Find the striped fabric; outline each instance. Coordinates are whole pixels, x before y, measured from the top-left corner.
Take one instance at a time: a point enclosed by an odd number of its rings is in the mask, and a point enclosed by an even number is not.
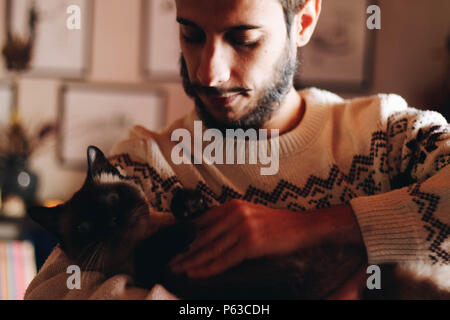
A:
[[[12,241],[0,240],[0,300],[22,300],[25,292],[26,288],[36,274],[36,269],[34,249],[33,245],[27,241]]]

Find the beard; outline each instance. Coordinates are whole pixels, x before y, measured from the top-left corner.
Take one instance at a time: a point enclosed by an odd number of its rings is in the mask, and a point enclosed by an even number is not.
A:
[[[284,52],[275,66],[273,75],[259,95],[255,104],[245,107],[249,110],[244,116],[237,120],[227,119],[229,120],[218,120],[209,112],[197,93],[197,90],[207,90],[214,91],[214,88],[205,88],[198,84],[193,84],[189,78],[186,62],[184,57],[181,53],[180,64],[180,74],[182,78],[183,87],[187,95],[195,100],[196,112],[207,128],[214,128],[218,129],[224,133],[226,129],[236,129],[240,128],[244,130],[252,128],[257,130],[263,127],[266,122],[270,120],[275,112],[278,111],[287,94],[293,86],[293,79],[298,67],[298,62],[296,56],[296,50],[289,47],[289,41]]]

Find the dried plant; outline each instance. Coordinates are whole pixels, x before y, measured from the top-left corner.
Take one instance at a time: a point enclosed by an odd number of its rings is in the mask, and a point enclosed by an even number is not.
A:
[[[51,123],[41,124],[34,130],[27,129],[19,119],[18,114],[18,106],[15,105],[16,101],[13,101],[12,114],[10,124],[4,127],[0,127],[0,157],[17,157],[27,159],[42,145],[47,138],[56,132],[57,128],[55,124]],[[2,53],[5,60],[7,69],[12,72],[13,85],[17,88],[17,77],[24,71],[28,70],[32,57],[33,47],[36,34],[36,26],[39,20],[34,1],[28,13],[28,36],[24,38],[11,32],[9,21],[6,21],[6,42],[3,48]],[[12,4],[7,0],[7,9]]]
[[[9,71],[23,71],[27,70],[32,59],[32,55],[35,36],[36,25],[38,21],[38,15],[34,5],[30,8],[28,21],[29,33],[28,38],[24,39],[17,35],[13,35],[8,26],[6,38],[6,42],[3,48],[2,53],[5,60],[6,66]]]
[[[38,125],[35,130],[27,130],[20,121],[13,121],[10,125],[0,129],[0,157],[13,157],[27,159],[40,147],[41,147],[48,138],[57,133],[57,125],[53,123],[46,123]]]

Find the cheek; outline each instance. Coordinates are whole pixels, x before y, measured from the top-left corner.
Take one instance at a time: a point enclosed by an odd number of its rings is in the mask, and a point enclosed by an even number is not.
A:
[[[239,61],[235,64],[234,72],[235,78],[240,80],[244,85],[249,86],[254,89],[259,90],[268,80],[273,74],[271,66],[275,64],[271,55],[270,49],[265,48],[261,49],[246,55],[240,55],[237,60]]]
[[[187,72],[188,70],[188,76],[191,82],[193,82],[197,81],[196,76],[196,71],[198,67],[194,60],[193,59],[185,58],[186,62]]]
[[[199,65],[200,61],[200,56],[199,50],[194,50],[188,46],[186,45],[181,44],[181,50],[185,61],[188,74],[189,78],[192,82],[196,80],[196,71]]]

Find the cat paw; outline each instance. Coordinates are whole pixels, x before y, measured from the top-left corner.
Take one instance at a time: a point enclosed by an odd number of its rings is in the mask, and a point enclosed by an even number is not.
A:
[[[205,198],[198,191],[191,189],[178,189],[175,193],[172,199],[171,204],[171,211],[178,220],[183,220],[192,219],[202,214],[208,210],[208,206]]]

